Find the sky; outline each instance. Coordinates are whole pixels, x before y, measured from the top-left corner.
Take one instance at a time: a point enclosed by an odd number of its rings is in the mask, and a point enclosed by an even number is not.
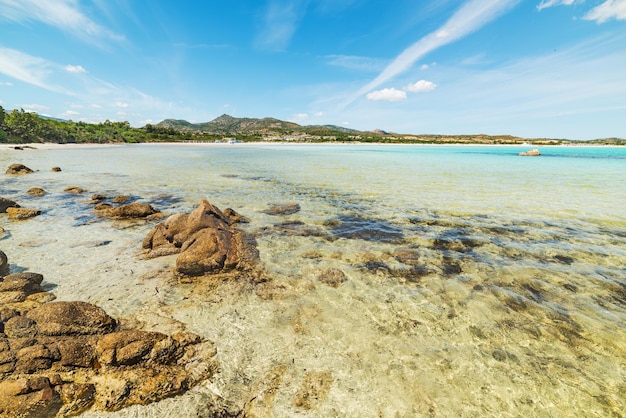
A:
[[[94,123],[105,121],[128,121],[136,127],[170,118],[205,123],[225,113],[237,117],[272,117],[305,125],[331,124],[359,130],[381,129],[404,134],[506,134],[530,138],[594,139],[612,137],[626,138],[626,0],[188,0],[184,1],[132,0],[0,0],[0,104],[5,110],[22,109],[57,118]]]

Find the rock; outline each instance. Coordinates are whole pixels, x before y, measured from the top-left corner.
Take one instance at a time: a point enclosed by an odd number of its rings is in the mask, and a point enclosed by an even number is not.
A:
[[[301,385],[295,396],[294,403],[295,406],[310,410],[312,409],[316,409],[326,398],[333,382],[333,378],[330,371],[326,371],[324,372],[307,372]]]
[[[340,270],[335,268],[330,268],[332,269],[327,269],[322,271],[318,276],[318,280],[327,285],[335,288],[347,280],[347,278],[344,272]]]
[[[107,196],[106,196],[102,194],[95,194],[90,198],[94,201],[101,201],[107,199]]]
[[[107,203],[99,203],[95,205],[94,210],[99,212],[103,212],[103,213],[111,210],[112,208],[113,210],[113,206]]]
[[[519,156],[540,156],[541,154],[539,150],[537,149],[533,149],[525,152],[521,152],[520,151]]]
[[[223,212],[224,214],[229,220],[231,224],[242,223],[249,223],[249,219],[235,211],[235,210],[230,208],[226,208]]]
[[[126,330],[107,334],[99,339],[96,348],[99,363],[104,366],[127,366],[134,365],[142,361],[148,360],[156,344],[169,337],[161,333],[132,330]],[[166,364],[170,363],[168,358],[161,356],[162,364]],[[170,337],[169,341],[174,341]]]
[[[11,208],[18,208],[21,206],[15,202],[15,201],[1,197],[0,198],[0,213],[6,213],[6,209]]]
[[[34,171],[22,164],[11,164],[6,171],[6,174],[21,175],[31,173]]]
[[[54,172],[60,172],[62,171],[60,167],[56,166],[54,167],[52,167],[51,171]]]
[[[52,302],[43,305],[28,312],[27,317],[37,322],[40,334],[50,336],[86,335],[101,334],[112,332],[117,328],[117,321],[111,317],[102,309],[94,305],[83,302]]]
[[[9,268],[8,259],[6,255],[3,251],[0,250],[0,277],[3,277],[9,274]]]
[[[37,323],[31,319],[18,315],[11,318],[4,323],[4,332],[8,338],[32,338],[36,336],[38,332]]]
[[[131,199],[130,196],[122,195],[118,195],[113,198],[112,202],[118,204],[122,204],[126,203]]]
[[[37,216],[41,214],[41,210],[22,208],[10,207],[6,209],[6,213],[9,215],[9,219],[20,220],[26,219]]]
[[[34,197],[40,197],[46,194],[46,192],[44,189],[37,187],[33,187],[27,191],[27,194]]]
[[[288,215],[296,213],[300,211],[301,209],[300,205],[296,203],[284,203],[282,204],[278,204],[272,205],[267,209],[261,212],[266,214],[273,215]]]
[[[189,214],[176,214],[169,217],[166,221],[159,224],[152,230],[144,240],[142,245],[146,258],[152,258],[163,255],[181,253],[176,261],[175,272],[183,276],[197,276],[227,272],[235,269],[242,270],[249,268],[251,263],[258,255],[252,242],[245,239],[242,233],[232,226],[233,222],[218,208],[203,199],[198,207]]]
[[[85,190],[77,186],[68,186],[70,187],[67,187],[63,190],[67,193],[74,194],[79,194],[85,192]]]
[[[146,203],[139,203],[135,202],[130,204],[125,205],[115,208],[111,209],[108,215],[113,218],[144,218],[157,213],[157,211],[150,205]]]
[[[7,380],[0,382],[0,415],[9,417],[22,418],[55,417],[62,406],[62,402],[58,393],[54,391],[47,377],[37,376],[20,378]]]

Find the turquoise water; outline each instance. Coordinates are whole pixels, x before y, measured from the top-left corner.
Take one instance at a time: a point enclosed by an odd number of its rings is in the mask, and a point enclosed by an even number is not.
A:
[[[0,247],[8,254],[13,268],[41,272],[58,298],[87,300],[148,329],[189,329],[215,341],[223,368],[214,380],[184,396],[155,405],[118,412],[118,416],[152,416],[178,410],[187,417],[202,413],[216,396],[259,416],[624,416],[626,396],[626,147],[540,147],[542,157],[521,157],[517,154],[532,147],[255,144],[191,145],[149,145],[51,150],[0,151],[0,166],[19,162],[39,171],[23,177],[3,176],[1,195],[45,212],[39,217],[17,223],[0,218],[6,232]],[[221,208],[231,207],[251,219],[243,228],[256,237],[268,282],[258,286],[231,282],[216,288],[207,284],[181,285],[169,279],[172,258],[144,260],[139,255],[140,242],[154,224],[127,224],[100,219],[85,202],[94,193],[130,195],[167,213],[188,212],[204,197]],[[310,410],[296,405],[293,399],[311,371],[331,376],[331,387]],[[284,217],[267,214],[268,206],[296,202],[302,210]],[[335,288],[319,279],[327,271],[342,271],[346,281]],[[270,385],[268,375],[281,375],[270,399],[256,396]],[[73,184],[89,191],[81,196],[67,195],[62,189]],[[43,198],[30,198],[25,192],[35,186],[49,191]],[[51,173],[52,166],[61,166],[62,173]]]

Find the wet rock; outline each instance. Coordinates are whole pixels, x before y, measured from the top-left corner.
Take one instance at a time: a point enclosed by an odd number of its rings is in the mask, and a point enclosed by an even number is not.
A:
[[[21,206],[15,202],[15,201],[1,197],[0,198],[0,213],[6,213],[7,208],[18,208]]]
[[[573,264],[575,260],[575,259],[569,256],[559,255],[557,255],[553,257],[555,261],[556,261],[562,264],[569,265]]]
[[[51,171],[54,172],[60,172],[62,171],[60,167],[56,166],[54,167],[52,167]]]
[[[9,268],[8,259],[6,255],[3,251],[0,250],[0,277],[3,277],[9,274]]]
[[[19,175],[28,174],[33,172],[33,170],[26,166],[22,164],[17,163],[15,164],[11,164],[6,171],[6,174]]]
[[[5,210],[10,219],[17,220],[21,220],[31,218],[37,216],[41,214],[41,210],[37,210],[33,209],[9,207]]]
[[[113,209],[114,207],[111,205],[107,203],[97,203],[94,208],[95,211],[104,213]]]
[[[325,269],[317,276],[318,280],[327,285],[336,288],[347,280],[345,273],[339,269],[333,268],[329,269]]]
[[[149,204],[145,203],[139,203],[135,202],[130,204],[125,205],[111,209],[108,215],[112,218],[145,218],[158,212]]]
[[[85,190],[77,186],[68,186],[70,187],[67,187],[63,190],[67,193],[74,194],[80,194],[85,192]]]
[[[242,223],[249,223],[249,219],[234,210],[234,209],[230,208],[226,208],[223,212],[224,214],[229,220],[231,224]]]
[[[108,198],[106,197],[108,196],[101,194],[94,194],[93,196],[92,194],[91,200],[96,201],[102,201]]]
[[[301,209],[300,205],[296,203],[290,202],[291,203],[276,204],[272,205],[267,209],[262,211],[262,213],[273,215],[279,215],[283,216],[293,214],[299,212]]]
[[[118,195],[113,198],[112,202],[118,204],[124,204],[131,200],[131,197],[126,195]]]
[[[37,187],[33,187],[27,191],[27,194],[33,197],[40,197],[46,194],[46,192],[44,189]]]
[[[236,269],[243,270],[247,269],[258,256],[252,241],[232,226],[232,221],[218,208],[203,199],[198,207],[189,214],[176,214],[171,216],[164,222],[156,226],[144,240],[142,245],[147,258],[179,253],[176,263],[175,272],[184,276],[196,276],[226,272]]]

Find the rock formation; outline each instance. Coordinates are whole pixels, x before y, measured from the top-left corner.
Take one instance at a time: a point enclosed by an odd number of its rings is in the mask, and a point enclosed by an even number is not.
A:
[[[30,209],[18,207],[8,207],[5,212],[9,215],[9,219],[19,220],[26,219],[36,216],[41,215],[41,210]]]
[[[25,174],[31,173],[34,171],[28,167],[22,164],[17,163],[9,166],[7,170],[6,169],[6,174],[20,175]]]
[[[34,197],[40,197],[46,194],[46,192],[44,189],[37,187],[32,187],[34,188],[30,188],[27,192],[28,195]]]
[[[198,276],[221,273],[237,270],[245,270],[250,269],[258,256],[252,241],[233,226],[241,216],[232,209],[228,210],[229,216],[203,198],[198,208],[188,214],[176,214],[169,217],[166,221],[158,224],[147,236],[142,243],[146,258],[152,258],[165,255],[180,254],[176,260],[175,273],[181,276]]]
[[[15,201],[1,197],[0,198],[0,213],[6,213],[6,209],[11,207],[15,208],[19,208],[21,206],[15,202]]]
[[[123,328],[119,322],[95,305],[83,302],[50,302],[54,297],[41,287],[43,275],[35,273],[17,273],[6,275],[6,254],[0,253],[0,298],[0,416],[23,417],[62,417],[76,415],[90,408],[111,411],[135,404],[145,404],[182,393],[213,374],[216,370],[215,349],[211,343],[192,333],[184,332],[169,336],[161,333]]]

